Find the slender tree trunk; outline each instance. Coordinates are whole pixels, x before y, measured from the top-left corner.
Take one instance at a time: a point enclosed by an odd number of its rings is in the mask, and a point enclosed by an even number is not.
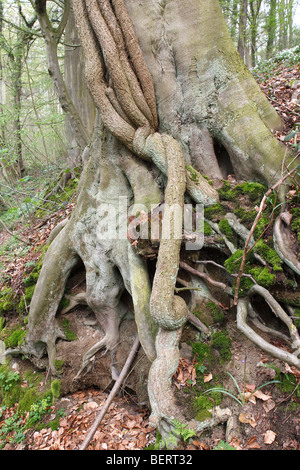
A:
[[[40,26],[45,40],[48,64],[48,71],[53,81],[60,104],[64,112],[68,115],[68,119],[72,122],[72,126],[78,148],[82,150],[89,144],[89,138],[76,107],[71,98],[62,75],[59,64],[57,53],[57,43],[60,36],[66,23],[70,6],[70,0],[67,0],[65,6],[65,14],[66,20],[62,19],[62,23],[64,23],[59,30],[54,30],[49,20],[47,13],[45,0],[40,0],[36,2],[31,0],[37,14]]]
[[[240,0],[239,27],[238,50],[238,51],[241,57],[244,61],[246,63],[249,65],[249,54],[247,42],[247,31],[248,9],[248,0]]]
[[[268,60],[271,57],[273,52],[276,33],[277,26],[276,11],[277,4],[277,0],[270,0],[270,7],[266,23],[268,36],[266,51],[266,56]]]
[[[84,71],[84,60],[83,53],[74,19],[73,9],[71,8],[65,33],[65,49],[64,72],[64,79],[70,98],[74,104],[80,116],[89,140],[91,139],[95,121],[95,106],[85,82]],[[78,146],[74,129],[69,113],[66,113],[66,134],[69,158],[74,162],[73,165],[79,160],[80,150]]]

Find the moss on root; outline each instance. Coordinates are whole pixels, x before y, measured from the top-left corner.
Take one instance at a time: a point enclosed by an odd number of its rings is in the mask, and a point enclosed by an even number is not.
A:
[[[224,180],[222,187],[218,191],[220,200],[229,201],[233,201],[237,198],[242,195],[244,196],[248,196],[250,201],[254,204],[258,204],[261,200],[267,189],[266,186],[256,182],[245,182],[238,184],[233,187],[227,180]]]

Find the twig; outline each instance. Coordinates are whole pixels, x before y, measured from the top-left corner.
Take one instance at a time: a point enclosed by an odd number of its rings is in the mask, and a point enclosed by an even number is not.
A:
[[[237,305],[239,293],[239,288],[241,279],[246,261],[246,258],[249,251],[248,248],[251,238],[254,232],[256,226],[260,218],[262,213],[265,208],[265,203],[268,196],[279,186],[289,177],[296,171],[297,167],[289,172],[270,188],[265,194],[261,201],[259,209],[255,219],[249,233],[247,240],[246,240],[242,258],[242,260],[237,279],[236,284],[234,300],[234,305]]]
[[[29,246],[31,245],[31,243],[21,238],[9,230],[5,223],[3,222],[1,218],[0,217],[0,222],[2,225],[5,231],[18,240],[23,243]]]
[[[205,280],[210,284],[215,286],[216,287],[220,288],[220,289],[225,291],[228,292],[228,288],[226,284],[224,283],[213,280],[208,274],[200,272],[195,269],[191,267],[187,264],[183,262],[180,262],[179,265],[180,267],[193,274],[204,279]]]
[[[89,444],[108,409],[116,394],[128,372],[132,362],[139,348],[140,344],[139,337],[137,335],[133,344],[132,348],[130,352],[123,368],[109,395],[103,407],[98,415],[95,420],[87,436],[84,441],[79,450],[85,450]]]

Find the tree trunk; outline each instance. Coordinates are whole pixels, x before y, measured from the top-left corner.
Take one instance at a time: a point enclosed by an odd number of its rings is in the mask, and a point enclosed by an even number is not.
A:
[[[85,82],[84,73],[84,58],[74,19],[73,10],[71,9],[65,33],[65,50],[64,73],[64,79],[70,98],[74,104],[81,118],[84,127],[90,140],[92,135],[95,121],[95,106]],[[72,166],[76,166],[76,162],[80,161],[80,148],[78,148],[78,143],[74,134],[74,127],[68,113],[66,115],[66,135],[69,159],[74,162]]]
[[[84,368],[99,349],[105,348],[114,354],[118,347],[120,323],[130,308],[124,297],[124,291],[130,295],[136,325],[142,347],[151,364],[148,388],[152,411],[152,420],[166,437],[172,426],[173,417],[184,420],[182,412],[177,411],[170,384],[171,378],[178,364],[178,348],[182,329],[189,316],[189,310],[194,300],[203,301],[203,294],[196,290],[189,303],[175,293],[180,258],[189,261],[200,248],[196,244],[193,251],[185,250],[180,226],[180,237],[176,231],[176,221],[183,219],[184,199],[195,205],[211,206],[219,201],[218,191],[201,175],[211,178],[216,184],[232,173],[239,179],[259,180],[269,184],[275,182],[285,156],[285,147],[274,138],[270,129],[281,129],[281,121],[260,90],[236,51],[228,33],[218,0],[187,0],[178,2],[173,0],[111,0],[75,0],[73,6],[85,57],[86,80],[98,112],[89,158],[80,180],[76,206],[70,219],[49,246],[30,306],[27,340],[23,350],[30,354],[41,355],[43,346],[47,346],[50,365],[54,373],[55,345],[57,338],[64,336],[55,318],[69,275],[80,259],[84,263],[86,278],[86,290],[82,297],[94,313],[104,333],[102,339],[86,353],[82,363]],[[137,242],[132,235],[139,224],[142,239],[150,210],[162,203],[178,211],[170,214],[170,232],[165,232],[168,221],[163,217],[161,238],[153,240],[154,264],[140,254]],[[193,421],[190,425],[195,429],[202,429],[203,425]],[[217,419],[228,419],[228,413],[218,415]],[[199,287],[201,280],[197,278],[194,285]]]
[[[266,23],[268,36],[267,43],[266,52],[266,56],[268,60],[272,55],[276,33],[277,24],[276,13],[277,0],[271,0],[270,3],[270,8]]]

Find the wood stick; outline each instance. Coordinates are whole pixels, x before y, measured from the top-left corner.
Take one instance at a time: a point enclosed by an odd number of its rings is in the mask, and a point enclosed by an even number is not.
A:
[[[95,420],[87,436],[84,441],[79,450],[86,450],[86,449],[94,435],[98,427],[106,413],[117,392],[126,376],[127,375],[132,362],[139,348],[140,344],[139,337],[137,335],[133,344],[132,348],[130,352],[123,368],[109,395],[103,407],[98,415]]]

